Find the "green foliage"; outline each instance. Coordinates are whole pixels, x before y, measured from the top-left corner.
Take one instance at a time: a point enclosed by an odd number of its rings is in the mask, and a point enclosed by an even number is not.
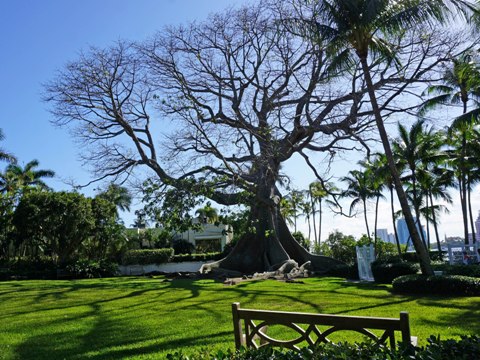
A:
[[[480,296],[480,279],[471,277],[456,275],[424,276],[422,275],[407,275],[396,278],[392,284],[394,293],[411,294],[429,294],[455,296],[455,295],[466,296]]]
[[[444,275],[459,275],[473,277],[480,278],[480,265],[476,264],[471,265],[457,264],[452,265],[445,263],[443,264],[433,265],[434,269],[442,271]]]
[[[0,262],[0,267],[2,270],[0,273],[0,280],[8,280],[16,278],[24,279],[55,279],[57,266],[51,258],[45,257],[27,258],[23,257],[11,260],[7,260]]]
[[[172,246],[176,255],[183,254],[191,254],[194,250],[195,248],[193,244],[186,240],[180,239],[174,241]]]
[[[182,254],[174,255],[170,258],[169,262],[175,262],[194,261],[201,261],[218,260],[222,258],[223,257],[223,253],[215,252],[214,253],[192,254]]]
[[[353,343],[348,342],[323,344],[312,348],[303,348],[297,351],[264,347],[257,349],[247,349],[243,348],[235,352],[229,351],[212,351],[204,350],[188,355],[181,351],[167,355],[167,359],[172,360],[273,360],[344,360],[383,360],[387,359],[394,360],[420,360],[477,359],[480,355],[480,338],[474,334],[469,336],[462,336],[460,340],[440,340],[440,337],[431,336],[428,340],[428,344],[424,347],[415,348],[410,345],[402,345],[395,349],[369,342]]]
[[[171,248],[165,248],[163,249],[147,249],[129,250],[123,255],[122,260],[122,265],[137,265],[156,264],[160,264],[168,262],[173,255],[174,250]]]
[[[309,250],[310,246],[310,242],[309,239],[307,239],[303,233],[299,231],[295,231],[297,232],[293,232],[292,235],[297,242],[303,247],[308,250]]]
[[[358,265],[357,264],[353,264],[347,265],[348,264],[337,265],[331,268],[326,274],[328,276],[342,277],[348,279],[359,279],[358,269]]]
[[[388,259],[374,261],[371,265],[372,273],[376,283],[381,283],[390,284],[396,278],[403,275],[416,274],[419,270],[419,265],[416,263],[402,261],[398,258],[386,258]]]
[[[24,247],[32,249],[44,248],[49,249],[54,259],[58,259],[58,263],[64,263],[72,258],[82,242],[90,236],[95,227],[95,221],[92,211],[91,200],[78,193],[68,192],[49,192],[31,191],[23,195],[14,213],[13,220],[18,240]]]
[[[332,257],[336,259],[344,262],[347,264],[353,264],[356,259],[356,250],[355,248],[357,244],[355,238],[350,235],[345,235],[336,229],[334,232],[330,233],[328,237],[321,245],[321,252],[323,255]]]
[[[73,263],[66,266],[66,271],[74,277],[78,279],[83,278],[95,278],[112,277],[118,275],[118,268],[117,264],[109,261],[104,260],[96,261],[85,259],[81,259],[83,260],[78,260]]]

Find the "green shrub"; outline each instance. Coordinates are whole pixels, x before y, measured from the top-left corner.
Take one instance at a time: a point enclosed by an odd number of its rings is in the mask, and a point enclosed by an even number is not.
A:
[[[401,346],[393,350],[388,347],[369,342],[357,343],[337,343],[323,344],[313,348],[304,348],[299,351],[274,349],[270,347],[265,347],[258,349],[241,349],[235,352],[230,350],[211,352],[207,350],[203,350],[194,354],[187,355],[182,351],[167,355],[168,360],[264,360],[342,360],[346,359],[353,360],[425,360],[476,359],[480,358],[480,338],[474,334],[470,336],[462,336],[460,340],[441,340],[433,335],[428,339],[428,343],[425,347]]]
[[[47,257],[25,258],[24,257],[8,261],[3,261],[0,265],[0,280],[19,279],[55,279],[57,266],[51,258]]]
[[[474,296],[480,295],[480,279],[476,278],[456,275],[426,276],[420,275],[407,275],[396,278],[392,283],[394,292],[398,293],[421,294],[457,295]]]
[[[400,259],[396,258],[391,258],[384,260],[378,260],[374,261],[371,265],[372,273],[376,283],[391,283],[396,278],[403,275],[416,274],[419,269],[419,265],[415,263],[401,261]]]
[[[337,265],[328,270],[326,274],[327,276],[331,276],[342,277],[348,279],[359,279],[358,269],[358,265],[356,263],[351,265],[343,264]]]
[[[112,277],[118,275],[118,266],[114,263],[107,260],[103,260],[97,261],[84,259],[82,260],[76,260],[73,264],[67,265],[65,270],[75,278],[79,279],[82,278],[95,278]]]
[[[473,265],[467,265],[459,264],[457,265],[449,265],[445,266],[443,270],[445,275],[459,275],[480,278],[480,266],[475,264]]]
[[[195,248],[193,244],[186,240],[180,239],[174,241],[172,246],[175,254],[177,255],[182,254],[191,254],[194,250]]]
[[[168,262],[173,255],[173,248],[164,248],[162,249],[141,249],[129,250],[123,255],[122,260],[122,265],[138,265],[155,264],[159,264]]]
[[[213,253],[195,254],[183,254],[175,255],[171,257],[170,262],[175,262],[194,261],[201,261],[218,260],[222,258],[223,257],[223,253],[217,252]]]

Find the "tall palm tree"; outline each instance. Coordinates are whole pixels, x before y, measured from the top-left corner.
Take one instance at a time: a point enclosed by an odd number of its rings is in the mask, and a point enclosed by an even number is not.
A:
[[[332,193],[339,190],[330,182],[320,181],[316,180],[309,185],[308,194],[310,198],[312,210],[313,224],[315,235],[315,245],[318,246],[321,241],[322,231],[323,207],[323,201],[329,197]],[[318,206],[318,236],[317,233],[317,228],[316,221],[315,217],[317,212],[317,204]]]
[[[351,217],[356,207],[360,204],[362,205],[367,234],[368,237],[371,241],[371,234],[370,232],[367,214],[367,204],[368,200],[376,198],[382,194],[372,186],[372,180],[371,173],[367,171],[351,170],[348,176],[341,177],[339,181],[345,182],[347,186],[346,190],[342,192],[342,197],[349,197],[353,199],[350,205],[349,214]]]
[[[397,217],[396,215],[394,203],[394,184],[393,180],[387,161],[386,157],[384,153],[376,153],[372,161],[372,166],[375,170],[374,172],[375,176],[379,182],[383,184],[389,190],[390,198],[391,216],[395,239],[397,247],[398,254],[401,255],[401,247],[397,229],[396,224]]]
[[[477,120],[480,110],[480,72],[478,68],[478,62],[474,54],[467,52],[456,59],[452,59],[450,65],[445,67],[441,83],[429,86],[423,94],[432,96],[425,101],[419,111],[420,116],[424,116],[427,112],[435,109],[440,106],[454,105],[459,104],[462,110],[462,115],[456,118],[452,123],[449,129],[449,133],[450,145],[454,146],[454,151],[450,152],[452,159],[452,163],[456,170],[461,207],[462,211],[465,243],[468,243],[469,234],[468,217],[468,200],[471,187],[468,183],[468,172],[467,152],[470,144],[467,140],[469,136],[468,132],[472,130],[472,126]],[[469,112],[469,102],[473,103],[473,107]],[[474,235],[474,227],[472,224],[472,232]]]
[[[372,194],[375,198],[375,206],[374,229],[374,236],[375,248],[376,250],[377,240],[378,218],[379,203],[380,199],[386,199],[382,193],[383,189],[385,185],[382,178],[378,176],[377,171],[377,166],[378,164],[367,159],[359,162],[359,165],[362,166],[363,170],[368,181],[368,185]]]
[[[370,70],[369,59],[374,58],[390,63],[395,59],[395,47],[389,42],[389,38],[402,32],[406,29],[431,20],[444,21],[450,11],[449,3],[456,5],[459,9],[464,10],[471,5],[464,1],[420,0],[323,0],[318,2],[318,12],[315,19],[317,31],[321,33],[318,37],[329,43],[329,52],[336,56],[335,63],[342,59],[344,63],[351,64],[350,55],[354,54],[360,63],[369,98],[377,127],[387,160],[394,182],[400,204],[420,262],[422,273],[426,275],[434,275],[430,263],[430,259],[417,230],[394,158],[392,150],[384,124],[382,112],[378,102]]]
[[[9,162],[16,163],[16,158],[11,154],[6,151],[2,148],[0,148],[0,160]],[[0,130],[0,141],[3,141],[5,137],[3,132],[1,128]]]
[[[44,190],[49,190],[49,186],[44,182],[44,178],[51,178],[55,176],[55,172],[51,170],[42,170],[44,169],[37,170],[40,162],[36,159],[29,162],[23,167],[18,164],[9,164],[4,172],[0,177],[0,192],[11,192],[18,191],[22,192],[26,189],[34,187]]]

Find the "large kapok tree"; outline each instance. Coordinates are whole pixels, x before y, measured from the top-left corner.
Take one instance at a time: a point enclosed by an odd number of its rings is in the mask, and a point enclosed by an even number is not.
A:
[[[279,19],[285,15],[281,6],[268,12],[262,3],[212,16],[206,22],[165,29],[150,40],[140,44],[119,43],[109,49],[92,49],[74,62],[68,64],[46,88],[46,100],[51,103],[56,125],[71,127],[77,140],[83,141],[83,158],[93,169],[96,179],[129,175],[136,167],[143,166],[153,171],[155,181],[186,193],[200,194],[222,205],[245,204],[251,208],[251,232],[240,240],[229,256],[210,266],[241,273],[249,273],[275,270],[291,258],[301,265],[309,260],[316,271],[324,271],[339,263],[335,259],[310,254],[294,240],[279,211],[280,192],[277,187],[282,165],[296,154],[318,175],[311,157],[313,151],[329,155],[367,146],[374,122],[365,84],[359,74],[359,63],[341,71],[327,54],[321,41],[311,42],[292,34]],[[406,61],[400,66],[394,67],[379,61],[371,64],[372,84],[383,103],[384,117],[404,110],[396,99],[434,68],[449,46],[457,45],[455,41],[439,44],[434,37],[422,35],[421,40],[413,31],[398,39],[398,56]]]

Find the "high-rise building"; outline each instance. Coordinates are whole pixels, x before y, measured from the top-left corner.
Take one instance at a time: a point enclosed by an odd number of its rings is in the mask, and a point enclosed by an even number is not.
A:
[[[479,210],[479,214],[475,222],[475,226],[476,230],[475,237],[477,242],[480,242],[480,212]]]
[[[397,231],[399,239],[400,244],[404,245],[408,242],[411,246],[412,244],[411,238],[409,242],[410,235],[406,222],[407,221],[403,218],[397,220]],[[414,217],[414,219],[418,231],[422,231],[425,239],[427,238],[426,232],[422,227],[422,230]]]
[[[384,241],[385,242],[389,242],[389,237],[388,230],[386,229],[377,229],[377,237]]]

